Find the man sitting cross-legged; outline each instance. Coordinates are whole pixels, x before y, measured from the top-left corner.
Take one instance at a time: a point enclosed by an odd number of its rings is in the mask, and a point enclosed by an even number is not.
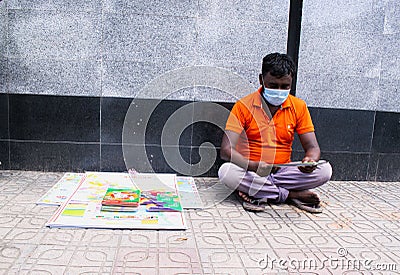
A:
[[[228,161],[219,168],[219,177],[220,181],[236,191],[245,209],[255,211],[264,211],[266,202],[278,203],[289,202],[304,210],[315,213],[321,212],[319,207],[320,201],[318,194],[308,190],[322,185],[330,179],[332,173],[332,169],[329,163],[309,166],[293,166],[277,167],[276,164],[282,164],[290,162],[294,133],[297,132],[305,154],[302,161],[307,163],[319,161],[320,155],[320,149],[314,132],[314,128],[309,111],[304,101],[289,94],[295,70],[295,65],[291,58],[284,54],[274,53],[263,57],[262,72],[259,76],[260,88],[235,103],[228,118],[221,146],[221,158]]]

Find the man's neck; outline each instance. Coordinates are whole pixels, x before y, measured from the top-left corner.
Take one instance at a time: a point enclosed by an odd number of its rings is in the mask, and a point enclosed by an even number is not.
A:
[[[281,106],[274,106],[269,103],[262,97],[262,106],[267,115],[272,119],[273,115],[274,116],[277,111],[277,110],[281,108]]]

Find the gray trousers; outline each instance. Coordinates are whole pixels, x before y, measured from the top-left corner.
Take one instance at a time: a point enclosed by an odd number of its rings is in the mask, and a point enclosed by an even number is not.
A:
[[[279,203],[286,201],[290,190],[297,190],[295,191],[310,189],[323,185],[330,180],[332,173],[332,166],[328,163],[320,165],[311,173],[304,173],[299,170],[298,167],[281,167],[275,174],[271,174],[265,177],[261,177],[254,172],[246,170],[232,163],[223,163],[218,172],[219,180],[231,189],[238,190],[258,199],[265,198],[272,202]]]

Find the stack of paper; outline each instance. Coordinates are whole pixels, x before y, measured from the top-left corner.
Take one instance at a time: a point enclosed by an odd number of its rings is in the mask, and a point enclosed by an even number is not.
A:
[[[85,175],[84,173],[65,173],[65,175],[43,196],[37,201],[37,204],[44,205],[60,205],[68,199],[76,189]],[[198,191],[193,177],[176,176],[178,193],[180,197],[180,201],[182,208],[187,209],[203,209],[203,204]]]
[[[107,211],[128,212],[133,212],[138,210],[140,197],[140,190],[133,188],[114,188],[110,187],[112,188],[108,188],[103,199],[101,203],[102,204],[101,211]]]
[[[139,174],[131,176],[127,173],[109,173],[87,172],[81,179],[78,185],[69,198],[64,201],[60,207],[47,224],[47,226],[56,227],[110,228],[145,229],[187,229],[185,218],[176,182],[176,176],[173,174]],[[127,189],[131,191],[131,196],[133,190],[140,190],[140,204],[132,211],[122,211],[119,208],[104,210],[103,202],[107,192],[116,189]],[[122,196],[122,192],[115,192],[114,197]]]
[[[179,192],[183,208],[188,209],[201,209],[203,208],[203,204],[201,199],[193,177],[187,177],[179,176],[181,177],[177,177],[177,185]]]

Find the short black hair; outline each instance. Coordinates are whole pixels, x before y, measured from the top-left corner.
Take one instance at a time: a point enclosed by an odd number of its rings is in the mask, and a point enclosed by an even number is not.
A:
[[[296,68],[294,62],[291,57],[286,54],[276,53],[272,53],[267,55],[263,58],[262,67],[262,75],[265,76],[269,72],[271,75],[279,78],[288,75],[294,76],[296,72]]]

